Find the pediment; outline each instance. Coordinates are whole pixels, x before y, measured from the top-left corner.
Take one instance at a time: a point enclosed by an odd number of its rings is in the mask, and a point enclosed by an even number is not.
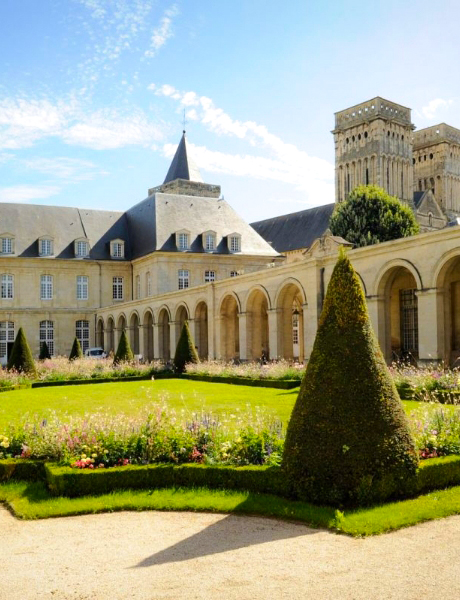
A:
[[[341,246],[349,247],[353,247],[353,244],[341,237],[337,236],[333,236],[328,229],[323,235],[315,240],[310,247],[310,248],[305,251],[305,255],[309,257],[322,257],[333,254],[336,254]]]

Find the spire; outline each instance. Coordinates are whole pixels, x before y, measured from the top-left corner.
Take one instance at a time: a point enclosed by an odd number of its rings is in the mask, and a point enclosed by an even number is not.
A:
[[[179,179],[180,179],[204,183],[198,168],[192,158],[190,154],[187,142],[185,129],[175,154],[163,184]]]

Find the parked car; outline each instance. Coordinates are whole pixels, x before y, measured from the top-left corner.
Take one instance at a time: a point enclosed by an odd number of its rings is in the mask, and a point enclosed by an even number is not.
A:
[[[96,347],[94,348],[90,348],[86,349],[85,353],[85,357],[98,359],[102,359],[107,357],[107,353],[101,348],[100,347]]]

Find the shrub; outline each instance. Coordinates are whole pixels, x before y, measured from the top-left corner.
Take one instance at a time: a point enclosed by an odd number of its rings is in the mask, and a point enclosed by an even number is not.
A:
[[[72,361],[83,357],[83,354],[81,346],[79,341],[77,337],[75,337],[69,357],[69,361]]]
[[[125,331],[123,330],[121,335],[116,354],[115,355],[113,363],[114,365],[118,365],[119,363],[133,361],[134,357],[128,338]]]
[[[7,366],[8,370],[16,370],[16,371],[34,376],[36,373],[36,369],[32,354],[22,327],[20,327],[15,340]]]
[[[301,498],[316,502],[336,505],[353,503],[362,504],[385,498],[403,491],[403,486],[414,478],[418,461],[414,442],[404,410],[370,324],[365,301],[358,277],[346,255],[342,252],[335,267],[329,284],[314,346],[288,427],[283,458],[283,466],[292,486],[293,492]]]
[[[41,343],[39,356],[39,360],[51,359],[51,357],[47,343],[45,341]]]
[[[199,363],[199,358],[194,343],[194,341],[191,335],[187,321],[185,321],[181,331],[180,336],[178,341],[174,358],[174,365],[177,372],[182,373],[185,371],[185,367],[187,363]]]

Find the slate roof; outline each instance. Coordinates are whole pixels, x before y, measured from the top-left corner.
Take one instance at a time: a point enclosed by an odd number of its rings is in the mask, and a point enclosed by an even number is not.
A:
[[[189,151],[185,131],[183,131],[183,134],[163,184],[167,183],[176,179],[182,179],[204,183],[199,170],[192,157]]]
[[[298,249],[310,247],[315,239],[319,238],[328,228],[329,224],[329,220],[335,207],[334,203],[325,205],[252,223],[251,225],[265,240],[271,244],[272,248],[281,253]]]

